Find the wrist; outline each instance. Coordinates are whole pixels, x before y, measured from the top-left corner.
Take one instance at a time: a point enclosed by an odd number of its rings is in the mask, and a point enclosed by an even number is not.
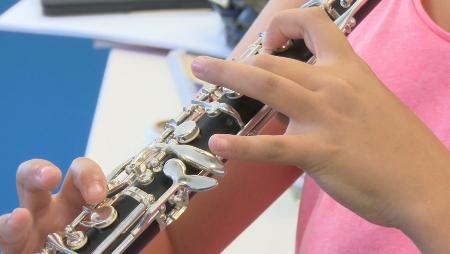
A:
[[[416,201],[411,203],[408,207],[408,210],[400,223],[399,227],[416,245],[423,253],[448,253],[450,250],[450,159],[448,150],[442,164],[428,171],[429,179],[423,183],[429,185],[422,189],[422,193],[418,193]]]
[[[422,253],[447,253],[450,249],[450,206],[443,207],[438,209],[435,207],[427,211],[423,211],[415,216],[413,221],[406,226],[402,227],[401,229],[416,245],[420,249]]]

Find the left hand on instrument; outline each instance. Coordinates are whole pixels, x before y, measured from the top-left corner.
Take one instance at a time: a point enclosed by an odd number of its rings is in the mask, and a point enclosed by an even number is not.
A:
[[[107,193],[106,184],[106,178],[101,169],[95,162],[86,158],[78,158],[73,161],[61,186],[60,192],[56,194],[51,194],[61,182],[62,178],[61,170],[56,165],[49,161],[40,159],[35,159],[24,162],[19,166],[17,173],[17,190],[21,208],[16,208],[12,213],[0,215],[0,253],[11,254],[25,254],[36,253],[44,248],[47,235],[52,232],[59,232],[79,214],[84,205],[95,205],[104,199]]]
[[[216,154],[225,158],[262,161],[294,165],[304,169],[328,193],[339,202],[371,222],[400,228],[417,241],[421,241],[422,228],[440,231],[436,218],[444,218],[449,226],[450,162],[449,152],[422,122],[387,89],[364,62],[356,55],[344,36],[329,19],[323,11],[317,8],[288,10],[274,17],[267,31],[265,47],[271,49],[279,48],[289,39],[303,39],[317,58],[317,63],[313,66],[295,60],[267,55],[254,56],[244,64],[205,57],[196,58],[192,66],[193,72],[200,79],[229,88],[259,100],[288,116],[291,121],[284,136],[250,136],[214,135],[210,140],[210,148]]]

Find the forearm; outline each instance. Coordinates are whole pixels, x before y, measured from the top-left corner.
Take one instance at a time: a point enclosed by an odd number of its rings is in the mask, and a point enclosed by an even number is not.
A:
[[[227,175],[220,182],[219,187],[211,191],[197,195],[191,201],[190,207],[183,216],[164,231],[144,249],[143,253],[169,253],[173,252],[180,253],[216,253],[222,250],[296,180],[301,173],[299,169],[287,167],[246,163],[227,162]],[[286,9],[299,7],[306,0],[272,0],[266,6],[242,39],[231,53],[230,58],[239,56],[258,36],[260,32],[265,31],[273,15],[279,11]],[[267,134],[281,134],[287,124],[274,120],[266,129]]]

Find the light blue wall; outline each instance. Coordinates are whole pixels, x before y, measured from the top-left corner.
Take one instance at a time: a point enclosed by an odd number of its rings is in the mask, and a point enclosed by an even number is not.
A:
[[[93,49],[91,41],[67,38],[30,35],[0,32],[0,168],[1,172],[0,183],[0,213],[8,212],[18,205],[15,187],[15,174],[17,166],[20,162],[32,158],[45,158],[53,161],[64,170],[68,167],[73,158],[84,154],[93,115],[107,57],[108,51],[104,50]],[[0,0],[0,13],[16,2],[12,0]]]

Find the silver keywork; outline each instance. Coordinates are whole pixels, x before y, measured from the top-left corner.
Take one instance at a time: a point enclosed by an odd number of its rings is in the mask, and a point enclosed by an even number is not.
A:
[[[159,143],[154,146],[161,149],[169,153],[175,154],[178,158],[187,163],[197,168],[211,173],[215,175],[221,176],[225,175],[225,167],[224,163],[215,156],[208,152],[193,146],[187,145],[165,144]]]
[[[181,160],[177,159],[169,159],[164,165],[163,172],[173,180],[174,184],[179,184],[185,187],[189,190],[194,192],[198,192],[210,190],[218,185],[218,183],[216,179],[204,176],[194,175],[186,175],[186,166]]]
[[[241,117],[237,111],[231,106],[225,103],[221,103],[216,101],[212,102],[208,102],[195,100],[192,100],[192,103],[196,105],[200,105],[203,109],[204,108],[208,116],[214,117],[219,115],[220,113],[224,113],[230,116],[235,119],[241,129],[245,125]]]
[[[174,136],[178,142],[178,143],[185,144],[190,142],[196,138],[197,138],[200,132],[200,131],[197,125],[194,121],[186,121],[181,124],[175,127],[174,134]]]
[[[113,206],[107,205],[103,206],[102,206],[90,210],[90,214],[89,219],[85,221],[81,221],[80,224],[86,227],[97,228],[101,229],[109,226],[116,220],[118,215],[116,210]]]

